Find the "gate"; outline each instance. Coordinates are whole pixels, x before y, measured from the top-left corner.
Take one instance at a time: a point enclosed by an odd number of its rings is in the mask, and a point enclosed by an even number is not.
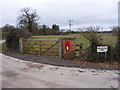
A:
[[[20,49],[22,53],[28,54],[41,55],[55,56],[59,56],[58,44],[59,40],[57,39],[20,39],[20,48],[22,49]]]
[[[42,55],[53,56],[59,56],[61,58],[68,59],[72,59],[76,56],[76,52],[74,51],[76,51],[75,44],[75,38],[70,38],[54,39],[22,39],[22,37],[19,41],[20,48],[20,52],[26,54]]]

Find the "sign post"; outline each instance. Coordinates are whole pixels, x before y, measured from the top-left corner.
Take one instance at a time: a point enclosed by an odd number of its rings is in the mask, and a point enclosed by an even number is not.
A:
[[[97,46],[97,53],[105,53],[105,61],[107,58],[108,46]]]
[[[97,52],[107,52],[108,50],[108,46],[97,46]]]

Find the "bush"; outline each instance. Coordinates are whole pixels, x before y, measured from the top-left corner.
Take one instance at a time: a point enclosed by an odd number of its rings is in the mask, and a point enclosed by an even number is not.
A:
[[[112,56],[111,57],[112,61],[118,61],[119,60],[118,56],[119,58],[118,53],[118,45],[116,45],[116,46],[112,51]]]
[[[104,46],[108,46],[108,52],[106,52],[106,54],[103,52],[99,53],[101,52],[98,53],[97,50],[97,46],[93,47],[93,46],[88,47],[85,51],[85,53],[84,53],[86,57],[86,61],[93,62],[112,62],[116,61],[116,57],[115,59],[116,55],[116,52],[114,48],[108,45],[102,45]],[[102,46],[101,44],[100,46]],[[99,45],[98,44],[98,46],[99,46]]]
[[[81,32],[81,35],[87,39],[90,43],[90,46],[87,48],[86,53],[87,54],[86,57],[87,61],[93,62],[97,61],[97,51],[96,53],[97,49],[97,46],[101,45],[100,41],[102,40],[100,35],[97,35],[98,30],[99,32],[100,27],[94,27],[90,26],[92,27],[84,27],[82,28],[86,31]]]
[[[8,49],[12,50],[19,51],[19,39],[20,37],[27,38],[31,36],[31,33],[24,29],[11,29],[7,35],[6,38],[6,45]]]
[[[12,50],[18,50],[19,49],[19,45],[18,40],[19,42],[19,37],[17,36],[16,31],[17,30],[14,29],[10,30],[6,37],[6,44],[7,48],[8,48]]]
[[[120,63],[120,43],[118,42],[116,46],[113,50],[112,54],[114,54],[112,56],[115,61],[119,61],[117,62]]]
[[[113,55],[114,59],[118,61],[119,64],[120,62],[120,26],[114,26],[112,29],[112,30],[117,37],[118,37],[118,41],[116,45],[116,46],[113,51]]]

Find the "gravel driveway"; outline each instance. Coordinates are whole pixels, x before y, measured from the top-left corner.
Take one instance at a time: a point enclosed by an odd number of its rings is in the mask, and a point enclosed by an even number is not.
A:
[[[65,67],[55,66],[44,64],[27,61],[25,61],[8,56],[1,54],[0,55],[1,57],[2,55],[2,63],[0,63],[0,65],[3,69],[2,72],[0,72],[3,76],[2,77],[2,88],[118,88],[118,76],[119,72],[116,70],[105,70],[89,69],[75,68],[69,67]]]

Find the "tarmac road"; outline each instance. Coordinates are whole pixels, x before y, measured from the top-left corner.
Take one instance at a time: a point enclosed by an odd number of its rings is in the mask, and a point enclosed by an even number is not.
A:
[[[8,56],[1,54],[0,55],[1,57],[2,55],[2,63],[0,63],[0,65],[2,68],[2,72],[0,72],[1,75],[2,73],[2,88],[118,88],[118,74],[119,74],[117,70],[103,70],[87,69],[67,67],[54,66],[45,64],[29,62],[30,61],[25,61]]]

